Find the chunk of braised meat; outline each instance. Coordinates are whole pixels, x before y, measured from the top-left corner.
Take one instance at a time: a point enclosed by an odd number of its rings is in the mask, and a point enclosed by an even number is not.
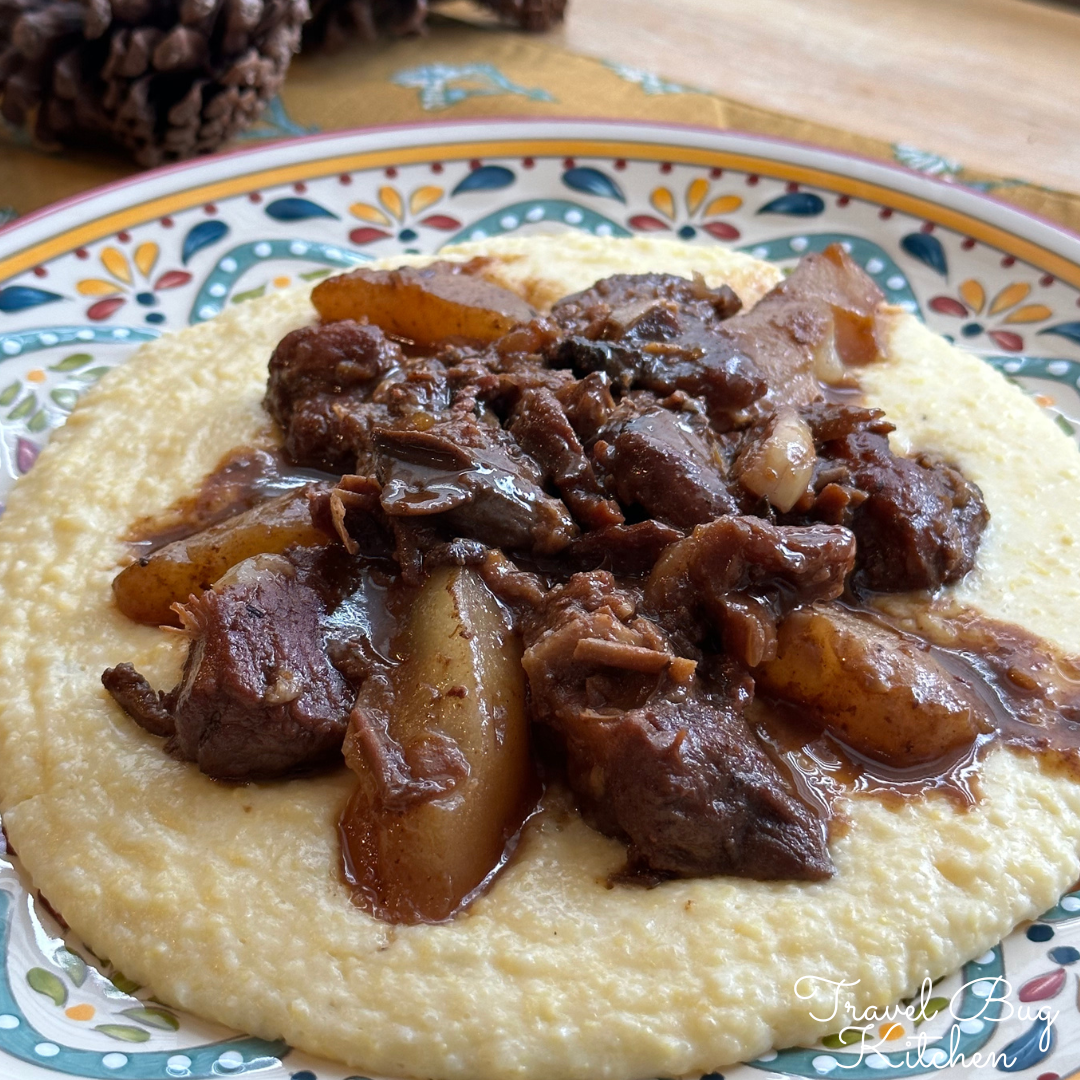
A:
[[[337,537],[348,555],[359,555],[368,560],[389,561],[394,555],[394,542],[391,528],[380,506],[381,487],[373,477],[345,474],[330,491],[321,491],[310,499],[310,516],[315,527],[328,537]]]
[[[545,389],[555,392],[575,381],[571,372],[552,368],[543,363],[540,353],[560,339],[561,335],[555,324],[546,318],[538,318],[513,330],[482,351],[452,347],[441,350],[439,356],[447,366],[447,374],[453,391],[473,392],[478,400],[489,406],[502,418],[508,416],[524,392],[533,389]]]
[[[693,281],[671,275],[647,274],[643,275],[618,275],[602,280],[591,289],[562,300],[552,308],[552,317],[571,335],[546,353],[555,364],[572,367],[578,375],[602,371],[621,389],[641,388],[664,396],[680,391],[705,401],[714,420],[720,423],[758,398],[767,390],[754,364],[720,331],[722,320],[730,318],[740,307],[738,299],[726,286],[711,291],[699,277]]]
[[[741,309],[741,300],[727,284],[711,289],[699,275],[691,279],[671,274],[646,273],[642,274],[617,274],[597,281],[591,288],[564,298],[553,306],[551,316],[565,332],[595,340],[617,337],[640,322],[645,313],[653,309],[656,301],[666,301],[680,313],[700,322],[715,322],[730,318]]]
[[[555,392],[569,422],[584,446],[591,446],[609,422],[616,405],[610,389],[611,379],[603,372],[593,372],[581,379],[575,379]]]
[[[161,737],[175,736],[174,694],[154,690],[144,676],[138,673],[132,664],[125,662],[106,670],[102,676],[102,682],[108,692],[124,711],[149,733]]]
[[[753,684],[733,666],[718,660],[706,666],[677,655],[662,628],[638,614],[635,595],[617,587],[610,573],[576,574],[567,585],[552,590],[526,625],[524,665],[528,677],[534,718],[553,729],[565,744],[569,782],[590,821],[604,833],[629,840],[631,866],[670,876],[730,874],[765,880],[786,879],[821,880],[832,873],[821,822],[793,792],[742,716]]]
[[[682,531],[655,519],[640,522],[614,525],[584,533],[570,544],[564,554],[566,562],[572,569],[582,571],[598,569],[608,570],[620,576],[641,576],[649,573],[666,548],[683,537]]]
[[[524,364],[513,370],[495,370],[479,376],[471,383],[460,384],[464,392],[474,393],[478,402],[489,408],[504,421],[510,416],[524,394],[532,390],[542,390],[556,395],[565,388],[576,381],[571,372],[539,366],[535,361],[531,364]],[[457,369],[452,369],[449,373],[452,379],[457,373]]]
[[[562,406],[554,394],[546,388],[530,388],[522,394],[509,423],[509,432],[520,446],[543,470],[545,480],[554,484],[574,517],[589,529],[621,524],[625,518],[615,501],[607,497]]]
[[[876,311],[885,298],[877,286],[836,243],[820,254],[805,255],[790,275],[766,295],[751,310],[725,322],[718,332],[729,340],[730,346],[749,357],[768,389],[754,401],[749,418],[761,417],[782,405],[804,405],[821,398],[820,383],[835,385],[845,383],[845,366],[868,363],[880,353]]]
[[[512,550],[551,555],[561,550],[579,533],[564,504],[542,490],[543,473],[492,416],[490,422],[463,411],[424,430],[382,427],[374,431],[376,473],[382,486],[381,507],[390,517],[432,517],[440,514],[446,525],[457,533]]]
[[[318,587],[283,556],[260,556],[239,565],[211,589],[182,606],[182,621],[192,641],[180,683],[168,693],[154,691],[129,663],[105,671],[101,681],[128,715],[152,734],[167,737],[166,751],[180,759],[195,762],[201,771],[215,778],[236,781],[267,779],[326,764],[339,754],[355,692],[326,656],[322,623],[332,585]]]
[[[385,407],[385,414],[394,420],[409,421],[421,414],[421,419],[439,414],[449,407],[452,394],[446,369],[438,359],[409,357],[401,369],[392,373],[377,386],[370,398],[375,405]],[[381,413],[370,410],[372,424],[383,422]]]
[[[440,517],[435,515],[424,517],[392,516],[388,518],[395,540],[394,557],[399,567],[402,581],[406,586],[420,587],[427,577],[426,566],[429,553],[447,543],[447,530],[438,526],[445,523]]]
[[[563,334],[557,324],[547,316],[538,316],[515,327],[492,343],[490,352],[499,358],[500,370],[509,371],[518,370],[524,367],[535,367],[540,354]]]
[[[900,457],[889,448],[888,433],[894,429],[878,410],[813,408],[804,412],[815,438],[819,460],[814,479],[814,502],[802,517],[844,525],[853,531],[858,541],[854,586],[874,591],[891,592],[936,588],[958,580],[972,568],[989,514],[979,488],[954,467],[932,454]]]
[[[693,415],[656,407],[640,409],[635,406],[628,410],[629,418],[621,423],[612,422],[611,428],[594,447],[594,454],[612,480],[616,493],[624,506],[639,506],[648,514],[678,528],[687,529],[723,514],[737,512],[738,504],[726,485],[723,474],[723,460],[706,426],[694,423]]]
[[[851,532],[840,526],[774,526],[758,517],[727,516],[697,527],[690,536],[667,548],[646,582],[643,608],[671,633],[684,640],[703,641],[712,629],[718,632],[724,651],[752,668],[776,656],[778,619],[800,605],[836,598],[843,592],[845,579],[855,563],[856,541]]]
[[[490,590],[512,612],[515,627],[520,627],[524,619],[530,617],[541,605],[551,584],[535,572],[524,570],[506,556],[503,552],[489,549],[485,554],[483,562],[477,565],[478,571]]]
[[[800,408],[799,413],[810,429],[816,446],[823,446],[851,435],[866,432],[886,437],[895,430],[895,426],[886,419],[883,410],[855,405],[835,404],[821,401]],[[825,463],[823,468],[830,467]]]
[[[327,655],[334,667],[355,687],[360,687],[368,677],[385,672],[394,664],[393,640],[398,628],[397,621],[389,609],[387,602],[393,579],[391,575],[372,567],[372,572],[352,573],[350,585],[340,597],[326,597],[329,614],[322,620],[322,632]]]
[[[270,359],[268,386],[263,405],[285,433],[285,452],[297,464],[326,469],[352,468],[356,457],[356,428],[355,407],[368,399],[381,379],[401,364],[403,358],[399,347],[385,337],[380,327],[348,320],[298,329],[281,340]]]

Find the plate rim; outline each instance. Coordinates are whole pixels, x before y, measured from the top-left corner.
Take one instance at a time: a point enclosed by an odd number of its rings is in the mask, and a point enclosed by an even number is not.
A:
[[[269,158],[287,156],[289,146],[299,143],[342,140],[364,136],[376,136],[389,130],[444,130],[457,126],[484,124],[484,119],[470,118],[469,120],[421,121],[390,125],[375,125],[335,132],[324,132],[298,138],[277,140],[252,147],[240,147],[225,154],[183,162],[116,180],[58,202],[15,221],[0,233],[0,261],[4,257],[3,246],[9,235],[33,217],[47,218],[61,213],[65,216],[82,214],[81,204],[136,184],[152,181],[161,173],[196,174],[211,165],[226,159],[232,166],[241,158],[264,154]],[[830,158],[841,165],[845,162],[863,162],[872,167],[910,176],[922,188],[928,180],[938,189],[955,190],[985,203],[995,203],[1011,214],[1028,219],[1040,220],[1038,216],[979,192],[962,189],[936,177],[928,176],[903,166],[797,141],[704,126],[636,121],[608,121],[601,118],[517,118],[495,117],[490,119],[508,127],[518,126],[522,120],[539,120],[549,124],[568,122],[597,126],[596,143],[610,142],[606,135],[616,123],[622,127],[648,127],[656,131],[690,130],[725,139],[742,139],[780,148],[790,147],[803,148],[812,156],[819,155]],[[1071,241],[1080,242],[1080,237],[1055,223],[1041,220]],[[417,145],[434,149],[443,144],[434,139]],[[232,175],[246,177],[242,164]],[[313,159],[299,158],[295,164],[300,165]],[[492,140],[499,138],[497,129],[493,129]],[[656,146],[656,142],[643,142],[642,146]],[[778,156],[778,164],[790,159]]]
[[[37,260],[28,257],[46,243],[53,242],[74,228],[90,226],[113,215],[107,210],[97,217],[82,217],[62,230],[40,228],[46,221],[101,200],[113,199],[127,191],[153,187],[161,181],[204,171],[212,175],[206,182],[234,180],[257,174],[258,169],[243,170],[242,162],[264,156],[267,169],[302,166],[317,160],[328,161],[347,153],[346,144],[364,141],[377,145],[352,149],[352,154],[405,151],[457,145],[453,140],[439,140],[441,134],[477,128],[476,142],[508,141],[508,130],[519,129],[522,136],[553,141],[561,136],[616,145],[618,133],[650,133],[653,137],[634,140],[641,145],[657,145],[664,134],[684,137],[674,144],[689,151],[739,154],[738,143],[766,151],[765,161],[797,167],[801,166],[791,155],[810,159],[809,168],[845,180],[866,183],[970,218],[1063,264],[1068,273],[1059,275],[1080,288],[1080,232],[984,192],[895,163],[852,152],[766,134],[675,122],[597,117],[524,117],[484,116],[369,125],[269,141],[175,163],[123,177],[70,196],[20,216],[0,228],[0,284],[36,265],[67,252],[68,247]],[[292,161],[279,160],[293,147],[307,147],[322,143],[341,150],[316,159],[306,155]],[[178,196],[192,188],[177,188],[127,204],[134,211],[166,196]],[[430,137],[403,141],[394,136],[424,133]],[[103,239],[115,230],[104,228],[87,243]],[[710,138],[730,145],[706,146]],[[31,234],[23,244],[17,239],[25,230]],[[380,137],[387,137],[391,145],[379,147]],[[1008,252],[1031,263],[1029,255]],[[585,127],[603,128],[587,135]],[[893,189],[886,182],[891,178],[897,182]],[[152,212],[139,220],[150,221]]]

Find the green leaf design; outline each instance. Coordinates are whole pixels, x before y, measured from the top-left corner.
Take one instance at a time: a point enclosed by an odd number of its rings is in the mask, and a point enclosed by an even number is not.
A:
[[[109,980],[115,988],[125,994],[133,994],[140,989],[140,985],[127,977],[117,970],[109,978]]]
[[[90,382],[95,382],[111,369],[109,366],[99,366],[88,371],[82,372],[76,377],[83,381]]]
[[[50,367],[49,370],[55,372],[69,372],[77,370],[85,366],[93,360],[92,355],[87,353],[76,353],[68,356],[56,364]]]
[[[44,409],[39,409],[27,423],[27,429],[31,432],[39,432],[48,427],[48,416]]]
[[[838,1033],[827,1036],[821,1040],[823,1045],[830,1049],[841,1049],[861,1042],[865,1036],[862,1028],[848,1027]]]
[[[266,291],[266,283],[256,288],[234,295],[232,301],[234,304],[261,297]]]
[[[135,1021],[156,1029],[176,1031],[179,1027],[179,1020],[174,1014],[162,1008],[148,1006],[123,1010],[122,1015],[126,1016]]]
[[[1059,414],[1054,418],[1055,423],[1070,437],[1075,435],[1075,428],[1063,415]]]
[[[26,975],[27,982],[34,991],[52,999],[53,1003],[57,1006],[62,1006],[67,1000],[67,988],[59,977],[53,973],[39,967],[35,967],[29,970]]]
[[[330,275],[333,271],[329,268],[323,268],[301,273],[299,276],[301,280],[308,281],[317,280]]]
[[[917,1028],[922,1023],[936,1015],[948,1006],[949,999],[942,997],[935,997],[928,1000],[925,1005],[914,1018],[914,1023]]]
[[[73,409],[78,400],[79,396],[78,392],[73,389],[65,387],[61,387],[51,391],[50,396],[51,400],[62,409],[69,412]]]
[[[36,394],[31,392],[9,413],[8,420],[21,420],[32,414],[37,409],[37,398]]]
[[[131,1026],[118,1024],[103,1024],[94,1026],[96,1030],[112,1038],[127,1042],[136,1043],[147,1042],[150,1038],[150,1033],[143,1029]]]
[[[16,398],[21,391],[22,385],[19,380],[8,385],[0,394],[0,407],[5,407],[13,403]]]
[[[54,958],[55,962],[62,967],[70,980],[77,988],[82,986],[87,976],[88,968],[84,960],[77,954],[66,948],[60,948]]]

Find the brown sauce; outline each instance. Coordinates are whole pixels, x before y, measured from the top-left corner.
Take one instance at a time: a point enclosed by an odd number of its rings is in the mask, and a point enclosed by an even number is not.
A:
[[[965,809],[980,800],[979,763],[991,747],[1000,744],[1038,755],[1047,763],[1080,780],[1080,658],[1069,657],[1023,629],[923,595],[875,596],[852,610],[918,639],[951,674],[975,692],[993,724],[969,746],[929,763],[898,769],[867,757],[828,732],[796,704],[758,692],[748,711],[756,732],[801,799],[819,816],[832,835],[846,826],[833,807],[840,797],[869,796],[893,806],[934,793]],[[333,479],[327,474],[293,465],[279,451],[242,447],[232,450],[204,480],[197,491],[159,515],[135,522],[127,536],[142,557],[315,480]],[[374,663],[389,668],[402,662],[399,630],[417,590],[377,573],[367,588],[345,600],[326,623],[330,641],[337,626],[363,624],[375,648]],[[655,884],[663,878],[626,868],[612,877],[612,883]],[[861,402],[860,387],[824,388],[827,400],[853,404]],[[520,830],[508,843],[502,860],[459,907],[483,892],[518,844]],[[360,877],[345,857],[344,874],[351,887],[360,888]]]
[[[783,775],[768,779],[773,794],[784,779],[813,814],[810,831],[837,834],[846,826],[837,799],[854,796],[874,798],[891,805],[929,796],[946,798],[961,809],[979,801],[979,764],[991,747],[999,744],[1034,754],[1080,780],[1080,661],[1065,657],[1023,630],[910,593],[851,604],[859,618],[878,622],[913,639],[916,648],[930,654],[980,715],[982,730],[971,742],[929,762],[907,767],[889,766],[855,750],[792,702],[759,693],[746,712],[757,734]],[[554,490],[525,491],[517,474],[502,467],[502,444],[483,439],[484,428],[476,423],[447,429],[451,434],[420,436],[437,423],[426,411],[415,413],[426,423],[387,429],[377,440],[380,453],[394,439],[393,476],[383,482],[381,503],[390,511],[397,539],[400,574],[374,572],[367,584],[340,603],[322,623],[331,662],[361,695],[351,712],[362,711],[366,693],[377,706],[374,673],[386,680],[389,672],[406,670],[408,648],[402,630],[432,548],[416,541],[416,573],[410,578],[403,554],[408,552],[407,538],[415,527],[418,535],[431,511],[440,510],[455,531],[460,525],[451,515],[460,506],[469,506],[472,517],[455,536],[477,536],[477,496],[468,483],[475,480],[494,507],[480,535],[484,544],[527,552],[519,567],[550,554],[542,545],[529,550],[516,531],[503,541],[493,527],[518,512],[526,528],[533,528],[533,511],[555,497]],[[166,545],[184,539],[279,496],[320,480],[338,481],[339,477],[291,465],[277,452],[242,447],[231,452],[191,497],[180,501],[161,516],[136,522],[128,537],[143,559]],[[342,871],[360,905],[393,921],[418,921],[397,911],[381,912],[361,859],[353,859],[354,852],[364,853],[363,839],[352,841],[348,809],[338,823],[343,852]],[[445,333],[432,337],[430,310],[407,305],[383,321],[391,339],[406,345],[405,357],[423,356],[430,345],[447,339]],[[435,904],[446,901],[436,913],[414,910],[420,921],[442,921],[453,916],[485,889],[516,848],[520,829],[503,846],[501,855],[479,883],[458,902],[428,877],[416,893],[432,892]],[[878,354],[877,339],[862,319],[837,324],[837,347],[847,363],[868,363]],[[629,713],[639,704],[631,690],[644,673],[604,675],[601,695],[606,705]],[[862,406],[864,394],[851,374],[841,385],[820,385],[825,402]],[[675,524],[688,528],[734,510],[720,503]],[[494,308],[479,332],[458,335],[479,341],[501,332]],[[657,403],[658,415],[670,421],[670,429],[690,440],[695,431]],[[643,875],[632,868],[611,880],[656,884],[665,872]],[[343,278],[321,285],[315,294],[334,307]],[[642,506],[656,494],[651,489],[620,494],[623,503]],[[630,592],[640,589],[640,581],[627,572],[618,582]],[[677,347],[656,342],[644,345],[643,353],[658,354]],[[743,655],[742,659],[759,672],[762,653]],[[923,752],[932,752],[936,746],[923,723]],[[669,655],[643,646],[630,646],[651,658]],[[696,454],[674,447],[674,455],[693,463]],[[374,295],[388,283],[380,279],[364,286]],[[349,311],[330,312],[319,308],[328,319],[352,317]],[[688,725],[685,701],[680,698],[678,723]],[[465,697],[465,686],[453,686],[443,696]],[[452,287],[463,284],[456,269],[446,275]],[[466,434],[477,444],[467,450],[457,445]],[[522,819],[511,815],[514,824],[500,834],[500,844]],[[730,758],[724,758],[714,775],[731,770]],[[704,651],[717,650],[716,637],[705,639]],[[664,449],[663,429],[649,434]],[[426,678],[417,678],[410,685],[430,689]],[[553,572],[554,581],[566,574],[566,563]],[[492,702],[490,680],[480,698]],[[872,663],[866,663],[860,674],[874,675]],[[676,751],[688,729],[682,728],[674,745]],[[348,547],[348,529],[338,530]],[[409,876],[397,869],[398,884]],[[399,285],[405,280],[403,271],[393,279]],[[357,647],[353,639],[363,639],[367,646]],[[841,332],[847,335],[845,347],[840,347]],[[613,478],[618,462],[609,461]],[[639,460],[634,468],[650,472]],[[608,826],[608,835],[624,835]],[[642,802],[639,788],[631,796]],[[573,775],[566,767],[557,776]],[[533,735],[544,725],[533,723]],[[359,787],[349,806],[362,794]],[[863,714],[874,720],[872,708]],[[789,613],[796,604],[783,604]],[[410,688],[398,687],[404,697]],[[401,825],[392,821],[387,831]]]
[[[352,820],[347,809],[338,817],[337,830],[342,857],[341,862],[342,877],[353,893],[353,903],[375,917],[394,925],[421,922],[429,924],[444,924],[452,921],[478,898],[485,894],[502,871],[517,855],[526,829],[530,821],[541,812],[542,790],[538,787],[531,795],[529,807],[523,808],[519,827],[506,839],[499,858],[479,883],[457,900],[449,896],[437,898],[445,901],[436,918],[424,913],[411,912],[412,917],[403,917],[402,911],[389,911],[385,908],[382,894],[370,884],[370,873],[366,867],[358,864],[352,855],[357,842],[350,828]]]
[[[1080,780],[1080,658],[1070,657],[1020,627],[994,620],[970,609],[924,597],[894,596],[857,609],[861,614],[917,638],[942,667],[976,695],[992,728],[969,745],[931,762],[899,769],[872,759],[848,746],[794,704],[759,693],[749,710],[758,735],[806,803],[841,829],[845,823],[834,816],[833,805],[841,796],[869,796],[893,806],[934,793],[964,810],[980,801],[979,764],[989,750],[997,744],[1040,756],[1045,765]]]
[[[978,761],[989,746],[998,740],[996,734],[980,735],[972,745],[931,762],[905,768],[891,767],[861,754],[813,722],[796,705],[762,695],[749,708],[756,731],[771,755],[781,766],[804,801],[817,813],[827,818],[834,814],[833,803],[842,796],[869,795],[894,807],[932,792],[948,798],[959,808],[971,807],[979,800]]]
[[[853,380],[843,384],[829,384],[819,380],[819,385],[823,400],[831,404],[865,407],[866,403],[862,386]]]
[[[1080,780],[1080,657],[1071,656],[1019,626],[999,621],[947,601],[918,602],[901,596],[878,601],[875,609],[900,629],[915,633],[926,641],[933,654],[980,693],[993,716],[996,738],[1008,746],[1039,752],[1064,767]]]
[[[287,460],[281,451],[239,447],[230,451],[204,479],[195,493],[179,500],[161,514],[140,519],[133,524],[124,539],[132,544],[138,557],[144,557],[175,541],[184,539],[264,502],[318,480],[338,480],[334,476],[294,465]]]

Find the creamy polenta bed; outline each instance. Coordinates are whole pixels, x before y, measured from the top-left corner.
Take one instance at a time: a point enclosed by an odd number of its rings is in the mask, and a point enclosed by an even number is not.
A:
[[[886,1006],[964,963],[1052,904],[1078,874],[1080,794],[1073,744],[1080,646],[1080,456],[1075,445],[1000,375],[892,308],[839,248],[805,259],[791,274],[722,248],[570,236],[466,244],[431,260],[380,266],[251,303],[149,345],[87,396],[14,492],[0,527],[0,814],[35,884],[86,942],[169,1004],[383,1075],[481,1080],[622,1080],[703,1072],[828,1033],[837,981],[841,1004]]]

